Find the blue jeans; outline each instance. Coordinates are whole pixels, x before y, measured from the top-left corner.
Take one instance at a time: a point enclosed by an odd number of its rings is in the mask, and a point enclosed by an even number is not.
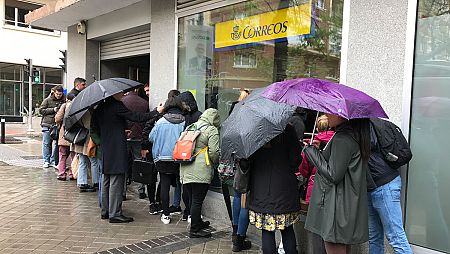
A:
[[[52,150],[52,145],[53,141],[50,137],[50,128],[46,127],[43,127],[42,130],[43,137],[42,144],[42,154],[44,161],[45,162],[51,164],[55,163],[54,152],[53,148]]]
[[[241,207],[241,193],[240,193],[235,190],[234,192],[233,207],[232,216],[233,214],[233,225],[238,225],[237,234],[241,236],[246,236],[247,229],[249,224],[249,210]]]
[[[384,236],[385,234],[387,239],[396,254],[405,253],[412,254],[412,251],[403,228],[401,204],[400,203],[401,181],[400,175],[390,182],[377,188],[368,194],[369,229],[369,254],[384,254]]]
[[[85,155],[81,154],[79,154],[79,167],[78,171],[77,184],[79,185],[84,184],[88,184],[88,179],[87,181],[88,175],[88,171],[89,165],[91,170],[92,183],[94,184],[98,183],[99,173],[99,162],[97,158],[91,158]]]

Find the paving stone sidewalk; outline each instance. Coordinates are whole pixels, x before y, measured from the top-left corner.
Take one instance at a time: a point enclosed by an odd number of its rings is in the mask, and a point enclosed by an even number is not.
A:
[[[135,217],[135,222],[128,224],[111,224],[106,220],[101,220],[97,193],[79,193],[75,181],[68,181],[64,182],[56,180],[56,172],[54,168],[43,169],[39,167],[43,164],[38,156],[40,152],[40,144],[35,142],[28,142],[20,145],[0,145],[0,253],[93,253],[97,252],[106,253],[231,253],[231,244],[228,226],[215,224],[214,218],[206,218],[212,221],[213,235],[212,239],[191,239],[187,237],[188,223],[181,221],[181,216],[173,216],[173,222],[168,225],[162,224],[158,216],[148,214],[148,200],[139,200],[132,191],[128,196],[129,200],[123,203],[124,215]],[[241,253],[259,253],[259,247],[255,246],[251,251]]]

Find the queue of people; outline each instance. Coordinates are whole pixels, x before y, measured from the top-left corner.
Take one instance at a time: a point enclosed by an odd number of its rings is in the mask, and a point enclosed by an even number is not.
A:
[[[297,253],[297,245],[293,226],[300,218],[302,199],[308,206],[305,228],[323,241],[327,253],[350,253],[350,246],[368,241],[371,254],[383,253],[382,238],[385,230],[389,243],[394,247],[395,253],[412,253],[403,230],[400,204],[391,198],[384,208],[376,207],[380,200],[387,199],[383,184],[399,188],[399,175],[376,157],[379,150],[369,119],[349,119],[326,113],[317,117],[315,126],[318,134],[311,137],[312,141],[303,137],[305,130],[305,113],[299,107],[284,131],[260,148],[248,158],[236,161],[240,169],[251,174],[248,188],[245,192],[234,190],[232,225],[233,253],[249,249],[253,246],[246,238],[248,225],[252,224],[261,231],[262,253],[277,253],[274,231],[281,231],[284,253]],[[202,207],[221,155],[220,142],[220,118],[217,110],[210,108],[201,113],[192,93],[171,90],[165,103],[152,110],[148,110],[149,85],[127,94],[119,93],[106,99],[95,108],[87,112],[79,122],[84,126],[89,126],[89,139],[82,145],[70,144],[60,137],[64,135],[64,115],[76,95],[86,86],[84,79],[76,78],[74,90],[64,98],[58,86],[41,107],[42,114],[46,114],[42,124],[45,137],[55,123],[59,128],[59,151],[58,180],[65,180],[74,178],[71,169],[66,164],[67,158],[76,155],[80,161],[77,180],[80,191],[94,191],[100,188],[101,219],[108,219],[112,223],[130,223],[134,219],[123,215],[122,201],[126,200],[127,175],[133,160],[143,158],[151,162],[153,183],[139,185],[139,198],[149,198],[149,214],[159,215],[162,224],[170,224],[174,213],[182,214],[182,220],[190,222],[189,236],[195,238],[212,236],[207,229],[211,224],[201,216]],[[186,130],[200,131],[193,152],[197,156],[192,164],[181,164],[173,160],[173,151],[181,133]],[[49,141],[43,144],[44,168],[52,164]],[[88,158],[86,149],[90,139],[97,148],[95,155]],[[241,90],[238,101],[232,104],[231,113],[235,104],[249,96],[249,90]],[[377,184],[374,188],[367,185],[368,175],[373,174]],[[299,188],[299,175],[306,179],[304,193]],[[87,184],[88,168],[91,168],[92,185]],[[388,209],[393,209],[396,213],[386,215]],[[170,196],[171,187],[175,188],[171,201]],[[386,177],[379,175],[380,170]],[[184,203],[184,212],[180,200]]]

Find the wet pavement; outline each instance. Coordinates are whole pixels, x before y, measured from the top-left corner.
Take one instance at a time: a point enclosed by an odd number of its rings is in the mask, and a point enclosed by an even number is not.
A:
[[[41,169],[42,161],[40,157],[41,146],[39,141],[32,139],[25,139],[23,144],[0,145],[0,253],[93,253],[97,252],[106,253],[231,253],[231,246],[229,226],[216,224],[213,218],[208,218],[212,223],[213,238],[207,239],[191,239],[187,237],[188,223],[181,221],[181,215],[174,215],[171,225],[163,225],[158,215],[148,215],[148,200],[140,200],[134,191],[130,191],[127,195],[128,200],[123,203],[123,209],[125,215],[134,217],[135,221],[128,224],[111,224],[106,220],[101,220],[97,193],[80,193],[76,185],[76,181],[57,181],[56,172],[53,168]],[[255,246],[249,251],[240,253],[259,253],[259,246]]]

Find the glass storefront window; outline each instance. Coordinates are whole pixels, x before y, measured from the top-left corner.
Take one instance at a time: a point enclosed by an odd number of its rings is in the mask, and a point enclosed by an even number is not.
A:
[[[423,247],[450,253],[450,204],[449,200],[450,186],[450,158],[448,154],[448,127],[450,123],[450,11],[450,2],[446,0],[419,0],[415,52],[415,59],[412,100],[410,143],[414,156],[409,165],[408,176],[405,228],[410,242]]]
[[[20,113],[20,83],[19,83],[0,81],[0,115],[19,115]]]
[[[211,107],[218,108],[222,121],[227,117],[232,102],[237,100],[240,89],[252,90],[267,86],[273,82],[300,77],[315,77],[339,81],[342,16],[343,12],[343,0],[332,1],[328,0],[313,2],[305,0],[296,1],[284,0],[252,0],[184,17],[179,19],[178,72],[178,88],[182,91],[190,90],[197,99],[200,110]]]
[[[45,68],[45,83],[48,84],[62,84],[62,71],[61,69],[51,68]]]
[[[9,63],[0,63],[0,80],[6,80],[17,81],[21,81],[21,75],[22,65],[13,64]]]

